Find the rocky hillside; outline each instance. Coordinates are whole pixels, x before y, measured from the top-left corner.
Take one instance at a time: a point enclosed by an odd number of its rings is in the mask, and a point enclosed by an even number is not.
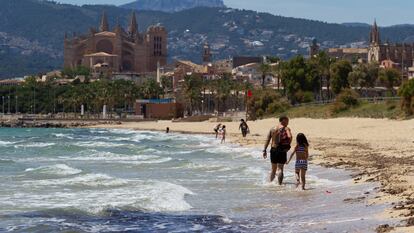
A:
[[[164,12],[176,12],[193,8],[200,7],[215,7],[224,8],[225,6],[223,0],[136,0],[136,1],[120,6],[127,9],[142,10],[160,11]]]
[[[203,43],[207,41],[211,44],[215,59],[227,58],[234,55],[269,55],[278,56],[286,59],[298,54],[307,54],[309,44],[313,38],[317,38],[323,48],[338,46],[364,46],[368,38],[369,27],[365,26],[332,24],[316,21],[278,16],[253,11],[222,8],[195,8],[187,10],[171,13],[152,11],[138,11],[138,21],[140,30],[144,31],[151,24],[162,23],[169,32],[169,55],[170,61],[174,59],[189,59],[197,62],[201,62],[201,52]],[[77,6],[32,0],[1,0],[0,15],[0,78],[4,78],[42,72],[61,67],[63,63],[62,54],[64,33],[86,34],[89,28],[98,26],[102,11],[106,11],[112,28],[118,17],[123,27],[127,26],[131,10],[113,6],[103,6],[97,5]],[[381,28],[381,34],[384,40],[397,41],[410,41],[414,35],[414,26],[408,25],[401,25],[393,27]]]

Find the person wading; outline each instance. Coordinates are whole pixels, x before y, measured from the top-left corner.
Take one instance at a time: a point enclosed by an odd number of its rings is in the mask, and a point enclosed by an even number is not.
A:
[[[249,127],[244,119],[241,119],[240,121],[239,130],[241,130],[243,138],[245,138],[246,137],[249,130]]]
[[[289,121],[289,117],[283,116],[278,119],[280,124],[276,127],[271,129],[267,137],[264,149],[263,154],[264,159],[267,159],[267,149],[271,141],[270,160],[271,158],[272,170],[270,176],[270,182],[273,182],[277,174],[279,185],[282,185],[284,176],[283,172],[285,163],[287,162],[287,152],[291,149],[292,135],[291,131],[288,127]]]

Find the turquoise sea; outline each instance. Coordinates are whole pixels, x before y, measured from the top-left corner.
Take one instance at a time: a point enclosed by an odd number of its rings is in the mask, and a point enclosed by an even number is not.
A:
[[[96,129],[0,129],[0,232],[374,232],[376,226],[383,223],[377,216],[386,206],[370,205],[366,199],[375,195],[375,183],[354,185],[349,173],[341,170],[324,168],[311,164],[308,177],[308,192],[295,189],[292,164],[287,167],[286,184],[282,186],[266,183],[270,162],[261,159],[261,148],[246,148],[230,144],[221,145],[213,137],[198,135],[167,134],[155,132]],[[359,201],[343,202],[348,198],[360,198]]]

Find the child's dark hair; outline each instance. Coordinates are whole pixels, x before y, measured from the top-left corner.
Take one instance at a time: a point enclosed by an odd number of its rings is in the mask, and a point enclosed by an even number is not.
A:
[[[296,138],[297,144],[301,146],[304,146],[308,147],[309,145],[308,141],[306,137],[303,133],[299,133]]]

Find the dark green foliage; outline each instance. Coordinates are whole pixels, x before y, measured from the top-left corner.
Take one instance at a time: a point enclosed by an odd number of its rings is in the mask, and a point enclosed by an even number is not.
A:
[[[341,92],[337,97],[335,102],[331,109],[333,113],[337,113],[348,110],[349,109],[358,105],[359,103],[359,99],[358,101],[359,96],[356,92],[350,89],[345,89],[341,91]]]
[[[348,80],[349,73],[352,72],[352,67],[349,61],[343,60],[338,60],[338,61],[334,63],[331,67],[331,82],[332,90],[335,94],[339,94],[343,89],[351,87],[350,86]]]
[[[269,89],[263,90],[257,90],[253,92],[253,97],[249,99],[248,104],[249,120],[253,120],[274,114],[283,112],[287,110],[290,106],[289,102],[278,93],[277,91]]]
[[[392,69],[381,69],[379,72],[379,79],[382,85],[384,85],[389,91],[389,95],[394,95],[394,87],[399,85],[399,84],[401,81],[402,76],[400,71],[396,69],[390,68]]]
[[[110,110],[119,109],[131,109],[136,99],[144,97],[144,88],[148,85],[139,86],[132,82],[128,81],[119,80],[111,82],[107,81],[98,81],[90,83],[81,83],[61,86],[48,82],[36,82],[36,78],[28,78],[24,84],[20,86],[4,86],[0,87],[0,96],[5,96],[6,102],[6,113],[8,110],[8,96],[10,96],[10,112],[15,113],[17,107],[17,111],[23,113],[39,113],[76,112],[80,112],[81,105],[85,105],[86,110],[90,113],[99,113],[102,109],[103,105],[107,105]],[[158,98],[157,94],[162,93],[157,89],[150,97]],[[16,104],[16,95],[17,97],[17,106]]]
[[[302,56],[297,56],[288,61],[281,64],[280,70],[280,74],[285,90],[287,96],[292,103],[310,102],[308,101],[314,97],[309,98],[309,92],[313,92],[317,91],[320,86],[320,79],[317,72],[317,68],[310,63],[305,60]],[[305,92],[307,93],[305,99]]]
[[[402,110],[408,115],[412,115],[414,112],[414,79],[411,79],[411,80],[404,82],[400,89],[398,94],[403,98],[401,104]]]

